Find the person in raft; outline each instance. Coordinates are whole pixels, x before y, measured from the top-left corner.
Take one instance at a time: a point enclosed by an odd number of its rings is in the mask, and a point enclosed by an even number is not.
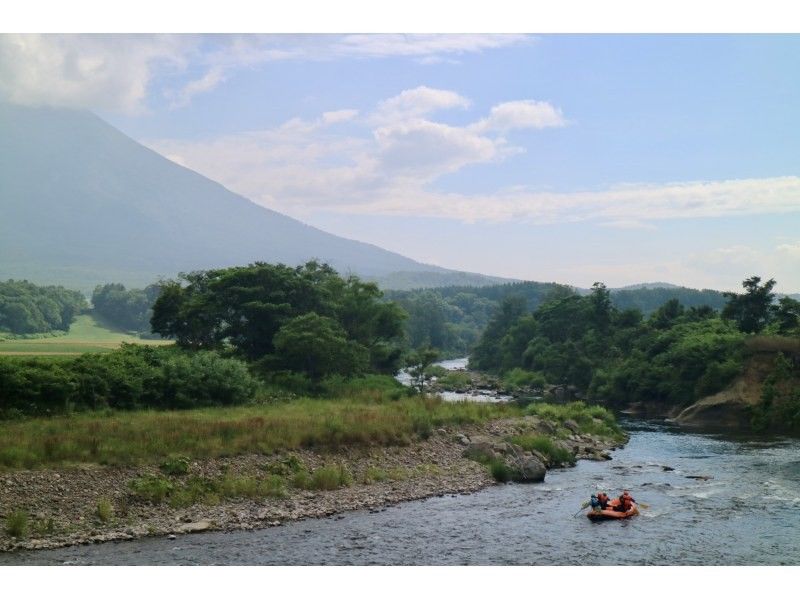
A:
[[[633,507],[634,500],[627,490],[624,490],[622,495],[620,495],[619,500],[619,504],[613,509],[620,512],[626,512]]]
[[[594,512],[598,512],[604,509],[608,508],[608,501],[609,499],[607,493],[601,492],[596,494],[592,494],[589,504]]]

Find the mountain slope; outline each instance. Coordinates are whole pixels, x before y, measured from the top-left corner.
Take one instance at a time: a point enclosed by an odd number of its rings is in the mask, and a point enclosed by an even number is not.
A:
[[[248,263],[257,260],[295,264],[314,258],[325,260],[341,271],[379,277],[393,272],[446,271],[367,244],[338,237],[257,205],[193,171],[176,164],[131,139],[89,112],[42,108],[27,108],[0,103],[0,280],[12,277],[89,289],[99,282],[118,281],[133,285],[147,284],[159,276],[172,276],[178,272]]]

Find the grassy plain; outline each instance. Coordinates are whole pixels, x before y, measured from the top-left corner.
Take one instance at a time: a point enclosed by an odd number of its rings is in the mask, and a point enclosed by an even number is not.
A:
[[[515,406],[472,403],[447,403],[435,398],[407,397],[395,400],[358,398],[322,399],[298,399],[290,402],[227,408],[214,408],[180,411],[91,412],[63,416],[0,422],[0,468],[27,468],[89,463],[117,465],[160,462],[171,455],[183,455],[189,458],[217,457],[253,453],[268,454],[285,450],[309,448],[325,451],[344,447],[405,445],[441,426],[470,424],[520,414],[521,410]]]
[[[0,356],[57,356],[64,357],[75,356],[89,352],[106,352],[116,349],[124,342],[142,344],[152,344],[157,345],[170,344],[172,341],[158,340],[144,340],[135,335],[113,329],[95,315],[85,314],[77,317],[66,334],[55,336],[44,336],[36,338],[0,338]]]

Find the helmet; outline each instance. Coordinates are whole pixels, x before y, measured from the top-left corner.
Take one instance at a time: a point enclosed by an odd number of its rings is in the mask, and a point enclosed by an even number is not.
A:
[[[592,494],[591,497],[592,498],[597,498],[597,495],[596,494]]]
[[[623,496],[627,496],[629,495],[629,491],[628,490],[624,490],[623,492]]]

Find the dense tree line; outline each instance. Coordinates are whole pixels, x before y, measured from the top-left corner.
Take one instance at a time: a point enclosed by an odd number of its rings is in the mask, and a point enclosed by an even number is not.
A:
[[[596,283],[589,295],[572,294],[547,300],[531,312],[519,297],[507,297],[492,317],[470,357],[471,367],[502,374],[517,369],[542,374],[549,384],[570,385],[593,398],[609,403],[627,403],[635,401],[655,401],[672,404],[689,402],[722,389],[742,370],[744,338],[751,332],[800,335],[800,302],[784,297],[777,305],[771,292],[774,280],[760,286],[760,278],[754,277],[744,282],[745,293],[727,293],[728,302],[721,315],[709,306],[686,307],[673,297],[647,317],[638,309],[620,309],[614,305],[612,293],[602,284]]]
[[[471,352],[488,325],[491,315],[496,312],[507,298],[513,297],[529,311],[536,309],[542,302],[574,295],[585,296],[592,292],[554,283],[520,282],[477,287],[473,286],[457,286],[407,291],[386,291],[386,298],[400,304],[410,314],[405,326],[408,345],[414,349],[426,346],[437,348],[444,356],[457,356]],[[610,290],[610,302],[619,312],[634,308],[647,317],[671,299],[675,299],[686,308],[702,308],[720,310],[727,304],[727,298],[724,293],[707,289],[701,290],[672,286],[668,287]]]
[[[168,347],[125,345],[121,349],[101,354],[85,354],[73,360],[31,359],[0,359],[0,417],[17,414],[38,415],[61,413],[77,410],[111,408],[124,410],[145,408],[180,409],[208,406],[241,404],[252,398],[257,388],[257,382],[243,362],[206,351],[187,352]]]
[[[160,294],[153,307],[152,331],[168,338],[174,338],[179,346],[191,349],[228,350],[254,364],[255,369],[262,372],[288,371],[301,373],[316,381],[329,374],[351,375],[368,372],[393,373],[399,368],[402,356],[403,312],[397,304],[381,301],[382,293],[375,284],[364,282],[354,276],[342,278],[329,266],[315,261],[297,267],[256,263],[248,266],[204,271],[183,275],[179,280],[162,283]]]
[[[150,320],[152,316],[152,307],[160,292],[160,284],[152,284],[143,289],[128,289],[122,284],[114,283],[103,285],[98,285],[95,289],[92,296],[92,303],[94,311],[103,317],[108,323],[123,330],[141,333],[146,333],[150,331]]]
[[[60,286],[39,286],[27,281],[8,280],[0,283],[0,331],[16,334],[46,333],[56,331],[67,331],[76,316],[88,307],[85,297],[79,292],[66,289]]]
[[[551,283],[526,282],[480,287],[456,286],[408,291],[389,291],[385,293],[386,299],[397,303],[409,314],[404,327],[409,348],[431,347],[440,351],[443,356],[459,356],[467,354],[475,344],[488,323],[491,316],[506,296],[516,296],[531,310],[547,298],[571,293],[568,287]]]

